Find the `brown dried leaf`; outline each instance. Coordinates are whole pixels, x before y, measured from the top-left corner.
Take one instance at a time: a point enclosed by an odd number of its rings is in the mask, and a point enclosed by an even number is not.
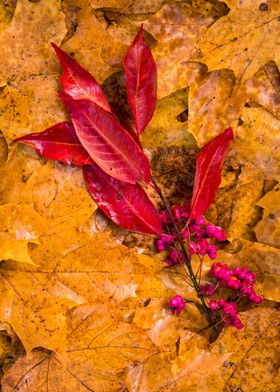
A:
[[[133,324],[145,330],[153,343],[162,351],[168,351],[174,354],[186,350],[186,347],[197,345],[201,348],[207,346],[207,339],[197,333],[207,325],[206,321],[200,311],[194,303],[188,303],[184,311],[180,315],[180,317],[174,317],[167,303],[166,299],[160,298],[155,299],[151,299],[148,304],[138,305],[133,320]],[[172,297],[174,293],[169,295]]]
[[[280,117],[280,100],[279,96],[280,92],[280,74],[277,66],[274,61],[271,61],[259,69],[253,77],[253,78],[246,81],[245,86],[245,92],[250,101],[254,102],[258,102],[260,104],[279,119]]]
[[[240,119],[240,124],[236,130],[236,139],[232,144],[232,148],[229,154],[229,164],[234,167],[241,166],[243,171],[239,179],[245,182],[251,182],[257,179],[267,179],[278,180],[280,171],[279,158],[279,153],[280,139],[279,128],[280,124],[279,120],[266,110],[260,107],[256,108],[252,108],[244,107]]]
[[[181,202],[191,198],[192,189],[193,185],[195,168],[195,159],[197,151],[196,147],[191,148],[183,146],[180,147],[174,146],[168,147],[160,147],[147,150],[150,159],[154,177],[161,188],[164,194],[172,203]]]
[[[2,223],[0,234],[0,260],[6,260],[11,259],[25,263],[34,264],[28,253],[28,242],[38,243],[38,237],[47,229],[47,223],[31,206],[27,205],[8,204],[0,206],[0,219]]]
[[[261,12],[274,11],[272,10],[278,11],[280,7],[279,4],[279,0],[265,0],[264,2],[260,3],[259,3],[254,0],[226,0],[224,1],[230,9],[236,9],[243,10],[241,9],[254,10],[260,10]]]
[[[219,224],[226,231],[228,240],[233,240],[240,237],[250,239],[250,233],[257,222],[258,222],[260,213],[258,208],[256,208],[256,204],[263,195],[263,188],[264,184],[263,181],[254,181],[247,184],[239,184],[238,182],[229,188],[222,188],[219,190],[214,203],[210,208],[207,214],[207,216],[211,222]]]
[[[30,386],[34,392],[48,390],[64,391],[90,391],[97,390],[101,392],[112,391],[120,391],[123,384],[122,377],[122,371],[136,360],[139,364],[157,351],[143,330],[115,318],[111,316],[105,304],[97,307],[87,306],[78,308],[72,312],[69,321],[69,328],[67,354],[66,360],[52,353],[37,350],[17,362],[3,380],[3,390],[8,391],[16,387],[24,391]],[[28,387],[26,382],[28,379]]]
[[[32,173],[38,169],[42,167],[42,162],[38,159],[38,155],[30,148],[26,149],[25,147],[23,148],[18,148],[10,150],[9,158],[0,168],[0,174],[1,178],[0,187],[0,205],[12,203],[16,203],[20,204],[23,202],[28,204],[28,200],[22,200],[22,195],[26,182]]]
[[[255,229],[256,236],[258,241],[275,247],[280,249],[280,192],[280,188],[279,184],[278,184],[260,200],[259,200],[257,204],[264,209],[262,220],[258,223]]]
[[[153,13],[157,12],[164,3],[164,0],[149,0],[148,2],[144,1],[142,2],[138,2],[134,0],[90,0],[90,3],[93,8],[106,8],[106,11],[111,8],[115,11],[122,14],[126,14],[130,16],[136,14],[142,14]]]
[[[15,79],[10,81],[0,94],[0,109],[3,114],[0,119],[0,126],[8,144],[10,144],[16,138],[29,133],[42,131],[55,123],[66,119],[65,115],[62,110],[57,94],[58,85],[56,79],[51,75],[36,74],[26,79]]]
[[[97,81],[101,83],[114,72],[121,70],[123,57],[127,49],[127,46],[118,41],[107,32],[106,26],[99,22],[95,14],[94,9],[97,5],[93,2],[89,2],[86,0],[67,0],[67,3],[78,8],[76,25],[72,36],[62,44],[62,49],[71,54],[74,59],[78,61],[81,65],[94,75]]]
[[[41,245],[38,246],[31,250],[31,257],[40,267],[45,273],[52,273],[63,285],[80,294],[84,298],[91,303],[103,302],[104,298],[110,298],[115,301],[120,302],[128,298],[137,296],[138,289],[147,276],[152,276],[161,268],[161,264],[144,255],[136,256],[135,252],[127,249],[126,247],[113,244],[109,245],[106,241],[106,236],[96,235],[92,235],[88,232],[78,234],[76,229],[61,232],[59,231],[52,234],[41,238]],[[145,297],[149,296],[148,292]]]
[[[4,83],[8,84],[12,83],[19,78],[23,79],[32,75],[35,77],[48,74],[46,67],[52,67],[55,63],[55,57],[48,42],[53,41],[59,44],[67,32],[65,26],[65,15],[63,14],[59,0],[49,0],[47,3],[43,1],[35,2],[24,0],[18,0],[13,18],[11,22],[0,36],[1,53],[2,53],[0,61],[1,77],[0,84]],[[37,88],[41,87],[37,82]]]
[[[152,119],[143,133],[141,137],[141,142],[145,148],[169,147],[174,146],[184,146],[192,149],[196,149],[196,143],[193,137],[189,132],[187,103],[188,99],[188,92],[185,88],[164,98],[160,99],[157,103],[156,110]]]
[[[33,205],[36,211],[48,221],[48,234],[62,230],[69,229],[72,227],[78,227],[84,223],[90,218],[97,207],[85,187],[83,178],[80,168],[74,167],[66,166],[53,161],[49,161],[43,166],[29,177],[23,192],[21,200],[25,200]]]
[[[182,392],[187,390],[194,392],[200,390],[222,390],[224,381],[218,371],[229,356],[228,354],[212,354],[207,350],[193,347],[177,357],[173,357],[168,353],[162,353],[151,357],[142,365],[137,365],[132,368],[128,369],[127,380],[126,382],[131,392],[133,391],[133,386],[137,384],[137,391],[142,392],[148,391],[155,392],[161,392],[165,391],[172,392]]]
[[[241,314],[242,319],[249,327],[241,331],[228,327],[214,344],[211,349],[206,347],[202,348],[195,347],[189,348],[178,356],[173,356],[169,353],[160,353],[149,358],[142,364],[129,368],[126,377],[126,385],[131,392],[135,386],[139,392],[145,391],[157,392],[164,391],[177,392],[190,391],[195,392],[200,390],[211,391],[231,391],[239,388],[261,392],[265,389],[274,392],[279,388],[279,379],[277,379],[277,364],[279,352],[274,342],[279,338],[279,328],[277,324],[278,311],[274,309],[254,309]]]
[[[277,64],[279,61],[280,30],[279,15],[279,4],[277,9],[264,12],[259,8],[261,4],[254,2],[255,8],[251,7],[252,2],[250,1],[240,2],[241,8],[235,1],[227,15],[221,18],[212,25],[205,33],[200,36],[200,41],[198,42],[199,54],[196,59],[208,65],[209,71],[226,68],[233,70],[238,80],[246,80],[250,78],[263,66],[268,62],[274,60]]]
[[[243,239],[239,239],[237,247],[237,254],[235,251],[233,256],[237,258],[244,266],[252,262],[255,264],[255,271],[259,270],[262,273],[273,274],[280,275],[280,249],[261,243],[257,242],[253,242],[247,241]]]
[[[35,240],[30,239],[32,240],[1,240],[0,245],[0,261],[7,260],[13,260],[24,263],[35,265],[35,264],[32,260],[29,255],[28,248],[28,243],[32,242],[33,243],[37,241]]]
[[[12,368],[13,370],[12,374],[8,372],[3,379],[3,391],[8,392],[16,390],[40,392],[53,391],[61,392],[65,390],[67,384],[68,391],[90,391],[83,384],[77,376],[71,374],[63,364],[62,360],[53,353],[46,350],[35,350],[31,353],[27,354],[27,356],[19,358],[19,359]]]
[[[195,138],[199,146],[201,147],[208,142],[223,132],[226,128],[231,127],[234,129],[237,122],[238,113],[242,103],[241,99],[237,100],[234,93],[235,81],[235,77],[232,71],[225,69],[220,71],[214,71],[209,73],[201,72],[200,77],[197,77],[194,82],[190,84],[188,112],[189,112],[188,120],[189,130]]]
[[[21,272],[3,267],[1,269],[1,286],[0,319],[7,322],[12,325],[15,332],[18,336],[23,344],[27,352],[36,347],[45,347],[59,352],[64,351],[65,347],[66,325],[66,314],[69,309],[85,301],[75,293],[58,282],[56,278],[44,273],[28,272]]]
[[[222,3],[216,2],[207,2],[200,0],[196,0],[191,2],[168,1],[154,16],[145,21],[145,28],[157,41],[157,45],[153,51],[157,63],[159,83],[158,93],[160,98],[170,94],[176,90],[187,86],[189,81],[188,74],[188,70],[185,70],[185,62],[197,53],[197,43],[198,37],[207,31],[209,27],[219,18],[225,14],[226,10]]]
[[[275,343],[279,340],[279,310],[274,309],[257,308],[241,313],[240,317],[247,327],[241,331],[231,328],[226,328],[213,347],[213,351],[219,353],[231,353],[230,357],[221,370],[221,374],[225,382],[223,390],[227,392],[240,388],[260,392],[265,389],[271,392],[278,391],[280,384],[277,375],[277,366],[279,355],[279,349]]]
[[[259,294],[263,296],[266,299],[277,302],[280,302],[280,275],[278,274],[267,274],[265,273],[262,278],[261,281],[257,282],[256,289],[258,290]]]
[[[17,1],[18,0],[5,0],[7,1],[2,1],[0,5],[0,34],[10,22],[12,19],[14,14]]]
[[[20,341],[9,324],[7,323],[0,323],[0,358],[2,371],[7,371],[9,368],[15,361],[19,355],[24,355],[24,349]]]

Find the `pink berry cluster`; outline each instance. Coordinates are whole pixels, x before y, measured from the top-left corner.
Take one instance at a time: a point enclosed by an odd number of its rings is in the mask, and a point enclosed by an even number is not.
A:
[[[210,271],[210,275],[214,281],[200,286],[200,293],[206,296],[212,296],[217,295],[218,299],[209,301],[209,307],[214,311],[219,311],[222,320],[227,324],[239,329],[244,327],[238,315],[238,309],[236,301],[244,297],[256,304],[262,303],[262,298],[254,292],[254,285],[257,277],[247,268],[236,267],[232,269],[226,264],[215,262]],[[217,241],[226,241],[226,235],[222,228],[205,221],[204,217],[200,216],[190,221],[190,207],[189,203],[185,203],[181,206],[176,204],[171,210],[172,215],[181,234],[181,238],[187,245],[188,262],[190,262],[192,255],[197,254],[202,263],[205,255],[214,260],[217,256]],[[172,266],[184,263],[184,257],[178,245],[178,239],[167,211],[164,211],[160,214],[164,233],[157,242],[158,252],[167,251],[168,255],[164,261],[167,265]],[[168,303],[169,307],[173,310],[175,315],[179,315],[181,311],[185,308],[185,303],[183,299],[180,295],[175,295]],[[226,295],[228,299],[223,298]],[[230,294],[234,292],[233,296]]]
[[[164,233],[157,242],[157,248],[159,252],[168,251],[168,257],[164,261],[167,265],[172,266],[178,264],[184,264],[184,259],[182,253],[178,249],[178,240],[170,218],[166,210],[160,213],[161,219]],[[190,205],[186,202],[183,206],[175,205],[171,210],[172,215],[177,225],[181,232],[182,239],[184,240],[188,237],[187,230],[183,227],[187,225],[187,222],[189,217]]]
[[[256,275],[250,271],[247,267],[242,268],[238,266],[232,269],[231,270],[227,264],[214,263],[210,271],[210,276],[215,278],[215,285],[209,284],[201,285],[200,288],[201,293],[208,296],[213,296],[216,290],[220,288],[225,287],[234,291],[234,297],[237,299],[241,297],[247,297],[252,303],[258,304],[262,302],[262,298],[254,292],[254,286],[256,279]],[[231,325],[239,329],[243,328],[244,326],[238,316],[238,310],[236,302],[229,302],[222,298],[218,301],[214,300],[209,300],[209,307],[214,311],[219,310],[222,318],[226,324]]]
[[[222,318],[226,324],[231,325],[238,329],[243,329],[244,325],[238,316],[238,312],[237,305],[235,302],[228,302],[223,298],[216,302],[215,300],[211,300],[209,303],[210,308],[213,310],[220,310],[222,315]]]
[[[201,256],[205,256],[207,254],[211,259],[215,259],[217,256],[217,246],[210,243],[211,239],[222,241],[226,241],[226,235],[224,231],[218,226],[214,226],[214,225],[210,223],[206,223],[204,217],[199,217],[192,221],[189,227],[189,231],[193,234],[192,239],[189,243],[189,249],[191,254],[197,254]]]
[[[205,219],[201,216],[190,221],[190,207],[189,203],[184,203],[182,206],[176,205],[171,209],[172,215],[181,232],[181,237],[184,242],[188,241],[189,257],[190,259],[192,254],[197,254],[203,257],[207,254],[211,259],[215,259],[217,255],[217,247],[210,242],[214,240],[222,241],[226,240],[226,235],[220,227],[212,225],[211,223],[206,223]],[[171,220],[166,210],[160,214],[165,233],[160,238],[157,242],[157,247],[159,252],[166,250],[169,252],[168,257],[163,261],[170,266],[183,263],[183,257],[180,251],[176,250],[177,244],[176,234],[172,228]]]
[[[168,303],[169,307],[172,309],[173,309],[175,315],[179,315],[181,311],[185,308],[185,303],[181,295],[175,295]]]
[[[219,263],[215,263],[212,267],[210,272],[210,276],[215,277],[217,285],[222,285],[227,287],[235,291],[238,296],[245,296],[252,302],[258,304],[262,302],[262,298],[254,292],[254,286],[256,279],[256,275],[249,271],[247,267],[242,268],[238,266],[231,270],[228,265]]]

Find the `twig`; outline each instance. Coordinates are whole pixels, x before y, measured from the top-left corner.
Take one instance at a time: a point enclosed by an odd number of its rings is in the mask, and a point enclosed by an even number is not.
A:
[[[182,254],[183,254],[190,278],[196,291],[197,295],[201,302],[205,316],[209,324],[212,324],[212,319],[209,310],[207,306],[203,295],[201,294],[199,285],[197,281],[191,265],[191,263],[187,253],[183,242],[182,237],[175,220],[173,216],[166,200],[160,188],[157,184],[154,178],[151,175],[151,181],[163,204],[171,220],[176,233],[181,250]],[[218,333],[214,329],[214,333]]]

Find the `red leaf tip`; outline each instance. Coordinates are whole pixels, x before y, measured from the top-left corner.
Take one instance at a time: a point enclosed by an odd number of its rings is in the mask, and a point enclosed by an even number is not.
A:
[[[55,51],[56,53],[57,54],[59,50],[62,50],[58,47],[59,46],[54,43],[54,42],[50,42],[50,44]]]
[[[230,140],[233,140],[235,137],[233,130],[230,126],[228,129],[227,127],[223,133],[228,136],[229,136]]]

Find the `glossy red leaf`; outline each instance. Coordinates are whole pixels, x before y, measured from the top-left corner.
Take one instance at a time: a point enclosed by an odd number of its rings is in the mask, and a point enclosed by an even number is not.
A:
[[[78,138],[93,160],[101,169],[109,175],[122,181],[133,183],[143,180],[148,183],[150,178],[150,170],[149,161],[139,146],[132,137],[116,120],[113,115],[104,110],[93,102],[86,100],[75,101],[65,93],[60,93],[61,98],[72,119]]]
[[[93,163],[93,162],[89,155],[80,142],[77,136],[74,128],[71,122],[61,122],[39,133],[32,133],[15,139],[15,141],[32,146],[37,152],[39,154],[49,159],[58,160],[67,164],[71,164],[79,166]]]
[[[196,161],[196,170],[193,195],[191,206],[191,219],[203,214],[208,209],[215,199],[216,193],[221,182],[221,173],[224,160],[229,148],[230,142],[234,139],[234,135],[232,129],[228,128],[220,135],[215,138],[201,149],[203,150],[198,153]]]
[[[131,109],[136,129],[139,135],[148,124],[152,117],[156,107],[157,89],[157,72],[155,63],[151,52],[144,38],[143,28],[141,27],[137,35],[128,50],[124,60],[124,66],[126,78],[126,83],[128,102]]]
[[[100,106],[105,110],[111,111],[110,106],[100,86],[93,76],[76,62],[76,61],[69,56],[61,49],[53,43],[51,43],[52,47],[53,47],[60,62],[61,66],[63,70],[60,80],[63,90],[74,99],[79,100],[84,99],[88,99]]]
[[[87,165],[83,167],[84,178],[88,188],[93,198],[97,204],[110,219],[118,225],[126,229],[147,234],[157,235],[161,234],[161,222],[157,211],[145,192],[139,184],[129,184],[115,179],[105,173],[95,165]]]

